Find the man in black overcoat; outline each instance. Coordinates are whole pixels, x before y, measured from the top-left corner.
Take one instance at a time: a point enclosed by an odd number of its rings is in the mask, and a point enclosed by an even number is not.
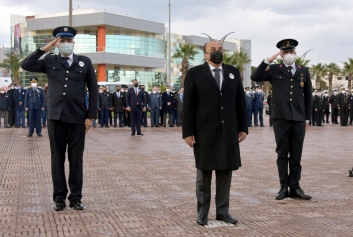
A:
[[[51,163],[53,186],[53,199],[55,203],[53,209],[56,211],[64,210],[66,206],[65,200],[68,193],[65,175],[65,158],[66,148],[68,151],[69,170],[70,168],[68,183],[70,190],[70,195],[67,197],[70,202],[70,207],[77,210],[83,210],[84,206],[81,201],[82,195],[83,173],[83,155],[85,140],[85,135],[91,127],[93,121],[97,116],[98,92],[97,78],[91,61],[88,57],[74,54],[73,51],[76,32],[74,28],[67,26],[57,27],[53,32],[53,36],[57,38],[45,46],[37,49],[26,58],[21,65],[24,70],[35,72],[47,73],[48,83],[47,105],[48,113],[48,131],[50,143],[51,155]],[[39,58],[47,52],[51,50],[55,45],[59,50],[59,55],[49,54],[42,59]],[[89,99],[89,108],[86,107],[86,86],[90,92]]]
[[[276,151],[278,155],[277,164],[281,188],[276,196],[276,200],[281,200],[288,196],[288,186],[290,189],[290,196],[306,200],[311,199],[311,196],[307,195],[300,187],[299,182],[301,175],[301,159],[305,132],[309,125],[310,118],[312,113],[312,86],[308,68],[295,64],[296,55],[295,48],[298,44],[297,40],[290,39],[286,39],[277,43],[277,47],[281,51],[259,64],[255,72],[251,75],[251,79],[255,81],[270,81],[272,86],[272,104],[271,106],[272,120],[277,147]],[[269,63],[271,63],[279,56],[283,57],[283,63],[279,64],[272,64],[268,70]]]
[[[116,86],[116,91],[112,93],[112,105],[114,113],[114,127],[117,127],[117,120],[119,117],[119,127],[123,127],[124,125],[124,113],[123,113],[125,109],[125,93],[121,92],[120,87],[118,86]]]
[[[205,45],[203,50],[206,63],[189,69],[186,75],[185,82],[183,100],[183,118],[182,135],[185,141],[194,151],[195,161],[197,170],[196,189],[198,218],[197,223],[201,225],[207,224],[211,198],[211,182],[213,169],[216,175],[216,219],[229,223],[236,224],[238,221],[229,214],[229,198],[232,174],[232,170],[238,170],[241,164],[239,143],[245,139],[248,132],[247,119],[247,114],[244,89],[243,88],[239,70],[232,66],[223,64],[223,48],[220,42],[212,40]]]
[[[338,119],[337,121],[338,113],[338,93],[336,88],[332,90],[335,92],[331,95],[331,96],[329,100],[329,102],[331,106],[331,111],[332,115],[331,118],[332,124],[338,124]]]

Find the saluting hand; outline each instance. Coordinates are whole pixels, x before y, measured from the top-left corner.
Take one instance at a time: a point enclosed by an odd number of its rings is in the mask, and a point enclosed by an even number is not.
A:
[[[279,52],[267,59],[269,63],[272,63],[278,56],[282,56],[282,51],[279,51]]]
[[[57,43],[60,39],[60,37],[57,37],[57,38],[49,43],[45,46],[41,48],[43,51],[50,51]]]
[[[195,138],[195,136],[190,136],[184,139],[184,140],[192,149],[195,143],[196,143]]]

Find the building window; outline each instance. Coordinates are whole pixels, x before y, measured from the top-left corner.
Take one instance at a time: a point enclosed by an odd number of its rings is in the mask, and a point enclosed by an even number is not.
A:
[[[246,44],[246,49],[249,49],[250,48],[249,44]]]

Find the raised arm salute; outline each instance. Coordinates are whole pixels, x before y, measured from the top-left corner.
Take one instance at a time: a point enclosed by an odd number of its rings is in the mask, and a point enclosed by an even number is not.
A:
[[[295,64],[296,55],[295,48],[298,44],[297,40],[289,39],[285,39],[277,43],[277,47],[281,50],[260,64],[255,72],[251,75],[251,79],[255,81],[270,81],[272,86],[272,94],[271,109],[272,120],[275,136],[277,146],[276,151],[278,155],[277,159],[277,163],[281,188],[275,198],[279,200],[283,199],[289,195],[288,188],[290,188],[290,196],[307,200],[312,198],[308,195],[300,188],[299,182],[301,175],[301,159],[304,139],[306,130],[311,116],[312,108],[312,85],[308,68]],[[279,56],[283,59],[283,63],[269,65]]]

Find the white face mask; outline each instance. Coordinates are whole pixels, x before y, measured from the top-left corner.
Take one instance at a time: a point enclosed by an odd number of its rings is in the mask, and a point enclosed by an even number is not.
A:
[[[99,93],[103,93],[103,91],[99,91]]]
[[[153,95],[154,94],[158,93],[156,91],[152,91]]]
[[[73,52],[74,45],[73,43],[63,42],[64,43],[60,43],[58,46],[58,47],[60,54],[67,55],[71,55]]]
[[[166,90],[169,94],[170,90],[170,89],[166,89]]]
[[[121,90],[121,92],[126,92],[123,90]]]
[[[250,94],[250,92],[248,91],[246,91],[246,94]]]
[[[342,91],[342,93],[345,93],[345,91]]]
[[[159,93],[162,91],[158,90],[158,94]]]
[[[14,87],[10,87],[10,89],[14,89]]]
[[[337,95],[339,93],[335,92],[334,91],[334,95]]]
[[[258,93],[262,93],[262,90],[258,90]]]
[[[295,62],[296,56],[295,54],[286,54],[285,56],[284,54],[283,61],[284,63],[288,65],[291,65]]]
[[[37,88],[37,83],[32,83],[31,86],[35,88],[36,86]]]
[[[4,91],[0,91],[1,94],[4,94],[6,92]]]

